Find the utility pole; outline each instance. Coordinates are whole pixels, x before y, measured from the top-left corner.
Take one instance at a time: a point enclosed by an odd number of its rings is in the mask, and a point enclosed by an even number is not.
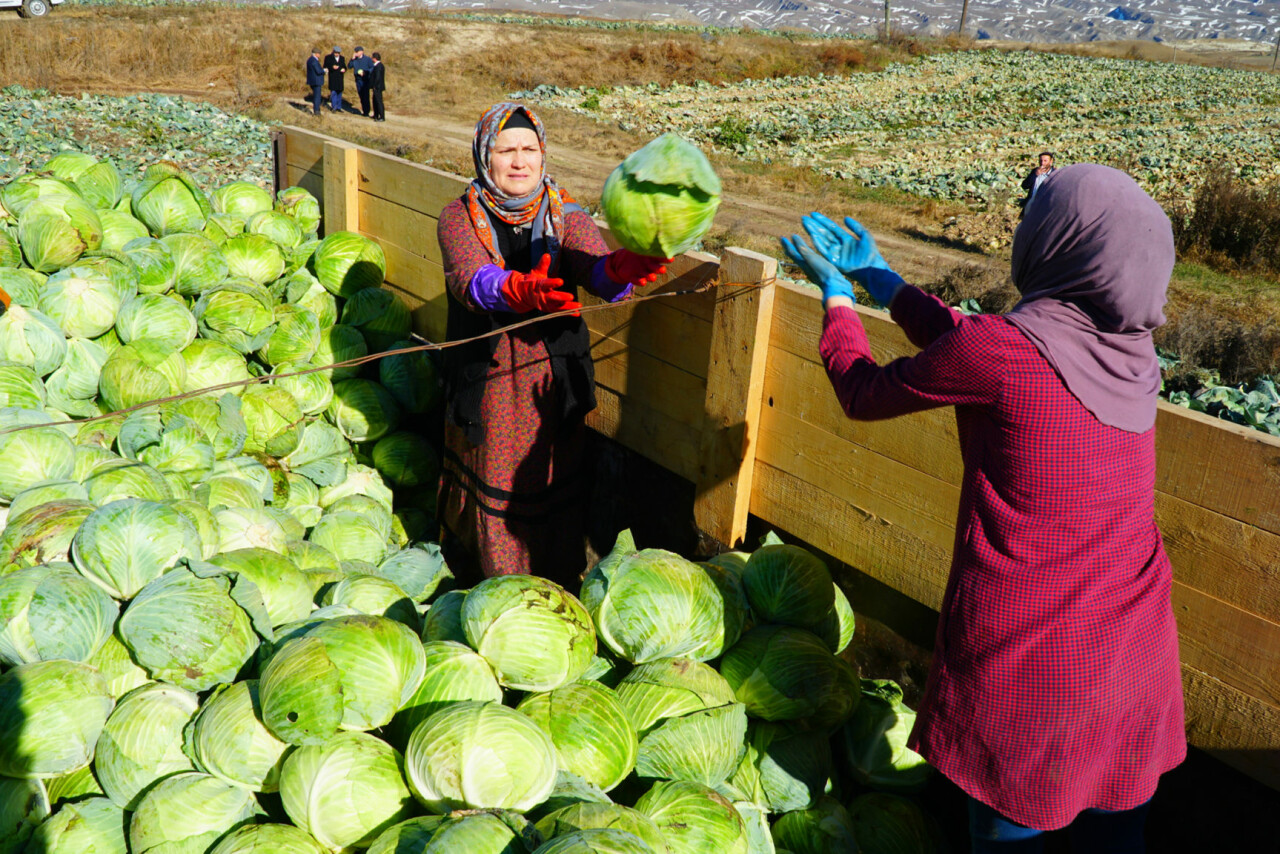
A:
[[[1273,72],[1276,70],[1277,62],[1277,58],[1280,58],[1280,33],[1277,34],[1276,48],[1273,54],[1273,60],[1271,68]]]
[[[884,7],[884,35],[886,40],[888,40],[890,33],[890,0],[885,0]]]
[[[967,12],[969,4],[969,0],[964,0],[962,8],[962,12],[959,25],[958,34],[962,37],[964,34],[965,27],[967,16]]]

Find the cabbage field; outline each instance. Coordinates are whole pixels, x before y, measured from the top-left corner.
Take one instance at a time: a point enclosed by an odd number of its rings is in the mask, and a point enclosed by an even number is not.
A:
[[[548,86],[516,94],[537,104],[571,109],[649,136],[671,131],[720,151],[751,160],[806,165],[836,179],[852,178],[872,187],[886,186],[924,197],[988,204],[1021,197],[1020,183],[1040,150],[1056,151],[1060,163],[1099,162],[1125,167],[1160,202],[1188,198],[1210,168],[1223,165],[1252,183],[1280,180],[1280,77],[1261,73],[1172,64],[990,50],[941,53],[867,74],[752,80],[719,86],[700,81],[687,85],[564,90]]]

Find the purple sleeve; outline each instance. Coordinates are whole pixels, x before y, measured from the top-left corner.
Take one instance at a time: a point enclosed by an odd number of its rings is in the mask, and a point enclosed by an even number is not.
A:
[[[490,263],[480,267],[472,277],[468,287],[468,294],[473,304],[478,308],[485,311],[500,311],[507,312],[511,310],[502,292],[502,287],[509,273],[495,264]]]
[[[1005,352],[989,334],[985,324],[999,319],[975,317],[954,327],[950,332],[939,336],[917,355],[897,359],[882,367],[873,361],[865,332],[853,308],[835,307],[826,312],[819,351],[841,406],[851,419],[878,420],[941,406],[993,404],[999,397],[1005,369]]]
[[[632,283],[618,283],[612,280],[606,273],[607,256],[598,259],[592,267],[590,289],[595,295],[609,302],[617,302],[631,295],[633,288]]]
[[[895,296],[890,307],[890,315],[902,329],[912,343],[923,349],[938,338],[956,327],[964,315],[949,308],[941,300],[912,286],[903,286]]]

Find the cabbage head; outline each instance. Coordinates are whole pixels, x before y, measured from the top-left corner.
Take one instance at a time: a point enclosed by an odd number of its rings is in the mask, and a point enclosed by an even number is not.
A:
[[[710,227],[720,201],[721,183],[704,154],[694,145],[672,133],[666,133],[629,155],[609,176],[602,191],[601,208],[613,234],[623,246],[640,255],[669,258],[695,248]]]
[[[862,785],[884,791],[910,793],[920,791],[927,781],[932,768],[924,758],[906,745],[916,719],[914,711],[903,704],[902,689],[894,681],[863,679],[862,684],[862,697],[852,717],[844,724],[835,740],[855,780]]]
[[[443,640],[424,643],[424,676],[417,689],[397,713],[393,722],[393,730],[397,735],[397,743],[405,744],[415,728],[435,713],[457,702],[474,701],[502,703],[503,694],[492,668],[485,659],[463,644]]]
[[[325,620],[310,628],[307,632],[284,642],[272,655],[262,671],[259,687],[264,722],[276,737],[292,744],[323,744],[339,730],[367,730],[386,725],[413,694],[424,676],[424,653],[421,641],[404,624],[379,616],[355,615]]]
[[[212,776],[192,771],[176,773],[158,782],[144,794],[129,823],[129,850],[138,854],[169,852],[204,852],[212,848],[215,842],[229,831],[249,822],[256,810],[253,793],[247,789],[231,785]]]
[[[412,331],[412,318],[406,305],[393,292],[380,288],[367,288],[356,293],[347,300],[342,309],[341,323],[359,329],[370,346],[376,351],[388,349],[395,342],[407,338]]]
[[[810,632],[786,626],[767,625],[751,629],[721,660],[720,671],[751,716],[770,721],[790,721],[819,730],[828,730],[841,724],[854,712],[861,695],[858,673],[848,662],[833,655],[825,643]]]
[[[274,302],[269,293],[259,286],[246,280],[229,280],[202,293],[194,308],[201,336],[220,341],[246,355],[258,350],[267,342],[275,328]]]
[[[857,849],[864,851],[890,851],[905,854],[937,854],[942,850],[931,817],[927,815],[912,800],[892,794],[873,792],[860,795],[849,802],[848,813]]]
[[[97,213],[103,229],[103,239],[99,249],[114,252],[125,252],[125,248],[131,241],[141,238],[148,238],[149,234],[145,225],[130,215],[120,211],[99,209]]]
[[[433,813],[456,809],[511,809],[522,813],[543,802],[552,792],[556,778],[555,748],[549,737],[529,718],[498,703],[470,701],[454,703],[432,715],[414,729],[405,754],[406,773],[413,793]]]
[[[287,391],[270,385],[258,384],[246,388],[241,397],[241,409],[247,431],[244,449],[247,454],[266,454],[277,457],[286,456],[297,448],[301,438],[303,425],[303,414],[297,402]]]
[[[323,287],[310,271],[303,268],[292,273],[286,282],[285,299],[286,303],[307,309],[316,315],[322,329],[332,326],[338,321],[337,299]]]
[[[46,161],[41,171],[72,184],[85,201],[100,211],[112,208],[120,201],[123,191],[121,178],[114,164],[109,160],[100,160],[83,152],[75,151],[63,151]]]
[[[249,579],[259,590],[268,616],[273,627],[305,618],[313,608],[311,585],[303,572],[286,556],[274,551],[258,548],[245,548],[220,553],[209,559],[210,563]]]
[[[250,233],[265,236],[284,251],[290,250],[298,245],[302,240],[302,231],[293,218],[275,211],[262,211],[250,216],[245,223],[245,230]]]
[[[11,513],[0,537],[0,572],[8,573],[20,568],[55,561],[67,561],[73,538],[83,522],[96,508],[89,501],[68,499],[43,503],[18,513]]]
[[[38,200],[27,206],[18,219],[18,239],[28,264],[38,272],[49,273],[70,265],[86,252],[100,249],[103,237],[101,222],[93,208],[77,196],[70,196]]]
[[[104,797],[89,797],[75,802],[64,802],[57,812],[36,829],[28,850],[39,852],[92,852],[96,854],[127,854],[126,830],[127,820],[123,810]]]
[[[743,581],[750,604],[760,622],[787,625],[812,631],[823,623],[835,605],[833,582],[829,572],[821,560],[802,547],[788,544],[769,544],[757,549],[750,557],[743,572]]]
[[[45,385],[50,406],[74,416],[90,417],[101,413],[96,399],[101,371],[107,359],[107,351],[93,340],[73,338],[68,340],[68,349],[62,365],[50,375]]]
[[[144,587],[124,610],[116,630],[139,664],[154,677],[198,692],[222,683],[230,683],[259,646],[259,634],[270,639],[273,635],[260,594],[251,581],[195,559],[187,559]],[[182,626],[182,633],[175,633],[173,626]]]
[[[743,822],[731,803],[712,789],[697,783],[685,781],[658,782],[636,802],[635,809],[651,818],[662,832],[672,854],[705,854],[710,851],[719,854],[748,854],[748,840]]]
[[[29,410],[41,410],[45,405],[48,397],[46,386],[31,368],[16,363],[0,362],[0,408],[10,407]]]
[[[72,197],[83,200],[75,186],[69,182],[56,177],[27,172],[0,188],[0,210],[15,218],[20,218],[23,212],[33,203],[39,200],[47,200],[58,201],[68,197]]]
[[[378,243],[353,231],[338,231],[325,237],[315,251],[310,262],[311,271],[329,292],[343,298],[350,298],[363,289],[379,287],[385,277],[386,260],[384,252]]]
[[[39,310],[59,326],[67,336],[78,338],[94,338],[104,333],[114,325],[126,294],[115,281],[102,272],[80,265],[74,265],[51,275],[40,295]]]
[[[87,663],[98,670],[107,683],[109,694],[114,698],[122,697],[130,691],[151,681],[147,673],[133,661],[128,649],[113,633],[98,651]]]
[[[318,230],[321,216],[318,200],[308,191],[302,187],[295,186],[279,190],[273,209],[292,217],[304,234],[314,235]]]
[[[437,483],[439,476],[439,461],[433,446],[418,432],[400,431],[385,435],[375,443],[372,453],[374,466],[387,482],[396,487],[409,487]]]
[[[96,669],[83,663],[58,659],[19,665],[0,675],[0,776],[28,779],[57,777],[87,766],[92,758],[95,744],[114,705],[106,681]]]
[[[322,744],[304,746],[292,751],[284,761],[280,777],[280,792],[285,811],[296,826],[308,832],[327,848],[333,851],[367,847],[385,830],[409,817],[414,811],[413,799],[404,781],[404,759],[398,751],[374,736],[360,732],[346,732],[334,736]]]
[[[359,329],[341,324],[336,324],[322,330],[320,343],[312,360],[318,365],[330,365],[362,358],[369,353],[368,345]],[[334,382],[357,377],[361,369],[359,364],[327,369],[326,373]]]
[[[636,552],[628,531],[622,533],[614,550],[589,573],[582,584],[582,600],[592,615],[601,639],[611,651],[630,662],[638,664],[687,654],[700,650],[707,654],[723,638],[725,629],[725,601],[716,583],[706,569],[671,552],[655,549]]]
[[[230,507],[217,508],[215,515],[221,534],[217,551],[222,552],[246,548],[263,548],[283,554],[290,538],[282,523],[265,508],[259,507]]]
[[[231,784],[256,791],[269,793],[278,790],[280,764],[288,745],[275,737],[261,721],[261,709],[257,680],[247,680],[217,687],[200,708],[187,732],[186,748],[198,769]]]
[[[174,288],[178,272],[173,253],[165,242],[154,238],[144,236],[132,240],[123,247],[122,252],[134,264],[137,274],[138,291],[142,293],[165,293]]]
[[[595,828],[569,832],[556,838],[536,849],[535,854],[653,854],[654,849],[638,836],[627,831],[614,828]]]
[[[555,747],[559,767],[608,792],[617,786],[634,769],[639,745],[635,728],[615,693],[605,686],[589,682],[573,682],[548,692],[528,694],[516,709],[529,717],[550,736]]]
[[[416,602],[423,604],[452,583],[454,577],[445,562],[438,545],[434,543],[425,543],[419,546],[403,549],[387,557],[377,568],[377,574],[393,581]]]
[[[454,851],[470,854],[530,854],[542,840],[533,827],[522,815],[508,811],[492,810],[480,812],[461,812],[449,815],[422,816],[399,823],[382,833],[368,849],[369,854],[449,854]]]
[[[0,499],[11,500],[24,490],[41,483],[70,479],[74,473],[76,451],[69,438],[56,427],[46,425],[50,417],[39,411],[9,408],[0,411],[0,429],[15,429],[15,432],[0,433]]]
[[[245,227],[244,219],[235,215],[215,212],[208,217],[200,234],[205,237],[220,248],[224,245],[229,238],[244,233]]]
[[[334,395],[326,412],[327,417],[348,440],[355,442],[376,441],[396,429],[400,420],[400,410],[395,400],[387,389],[375,381],[363,379],[347,379],[334,382]]]
[[[255,184],[245,181],[233,181],[219,187],[212,192],[210,200],[213,212],[234,215],[246,220],[256,213],[272,210],[273,203],[270,193]]]
[[[441,404],[443,392],[434,362],[426,351],[418,351],[387,356],[379,360],[379,382],[388,389],[404,411],[415,414],[422,414],[433,410]],[[411,340],[399,340],[390,343],[388,350],[398,350],[416,346]]]
[[[167,249],[173,262],[173,287],[180,294],[186,296],[196,296],[214,287],[226,279],[229,271],[228,263],[220,248],[202,234],[181,233],[168,235],[160,240],[160,244]],[[146,288],[154,292],[159,289]]]
[[[102,402],[111,412],[179,394],[186,383],[186,365],[180,353],[162,341],[144,338],[138,339],[111,352],[103,365],[99,387]]]
[[[810,808],[823,793],[832,772],[831,748],[826,732],[791,732],[787,724],[775,724],[763,721],[752,721],[749,728],[747,751],[741,764],[730,779],[723,793],[732,792],[736,801],[748,801],[773,813]]]
[[[784,849],[800,854],[841,854],[845,852],[861,850],[855,838],[852,820],[847,810],[834,797],[822,796],[811,808],[786,812],[775,821],[772,830],[773,841],[779,849]],[[883,850],[894,851],[899,850],[891,847]]]
[[[130,599],[148,583],[172,567],[182,558],[197,557],[201,554],[201,544],[193,524],[170,505],[136,499],[126,499],[108,504],[93,511],[75,533],[71,549],[73,561],[80,572],[118,599]]]
[[[462,625],[469,644],[489,661],[503,686],[526,691],[548,691],[577,679],[588,667],[596,651],[596,637],[590,616],[579,601],[558,584],[537,576],[517,574],[487,578],[469,591],[463,606]]]
[[[311,835],[291,825],[281,824],[255,824],[241,827],[219,840],[217,845],[209,850],[209,854],[328,854],[329,850],[323,846]]]
[[[252,378],[244,356],[231,347],[218,341],[207,339],[196,339],[182,350],[182,356],[186,366],[186,381],[183,388],[184,393],[226,384],[246,381]],[[225,389],[226,393],[238,396],[244,392],[246,386],[241,385]]]
[[[731,686],[709,666],[689,659],[672,658],[639,665],[618,683],[617,697],[639,734],[636,770],[640,777],[686,780],[711,785],[719,785],[738,768],[746,749],[744,742],[747,731],[746,709],[733,695]]]
[[[43,660],[63,659],[87,662],[109,638],[120,608],[107,593],[64,564],[34,566],[0,576],[0,663],[11,666]]]
[[[259,234],[241,234],[228,238],[221,248],[231,275],[248,279],[259,285],[265,285],[273,282],[281,276],[285,269],[285,259],[279,247],[269,239]]]
[[[538,820],[536,827],[546,839],[554,839],[583,830],[611,829],[625,832],[639,838],[655,854],[666,854],[669,850],[665,837],[652,819],[632,808],[618,804],[582,802],[554,810]]]
[[[182,302],[167,295],[153,294],[141,294],[129,298],[121,305],[115,324],[120,340],[126,344],[139,339],[148,339],[159,342],[171,350],[182,350],[194,341],[198,332],[195,318]]]
[[[39,311],[12,304],[0,317],[0,359],[32,368],[41,377],[47,376],[62,364],[67,350],[66,335],[56,322]]]
[[[424,641],[453,641],[460,644],[467,644],[461,621],[462,610],[467,591],[450,590],[432,602],[424,620],[422,634]]]
[[[274,312],[276,327],[258,354],[271,367],[290,361],[306,361],[314,355],[320,343],[321,328],[317,317],[307,308],[284,304],[275,307]]]
[[[134,216],[146,224],[152,235],[159,237],[180,232],[196,233],[201,230],[212,209],[204,193],[188,175],[172,162],[162,161],[147,168],[140,182],[131,193],[131,208]]]
[[[171,410],[166,412],[152,408],[133,412],[126,418],[116,443],[122,455],[142,462],[163,474],[176,476],[184,486],[194,485],[210,474],[215,462],[215,452],[212,444],[195,421]]]
[[[118,806],[127,810],[136,809],[144,790],[160,779],[176,772],[194,770],[191,761],[183,751],[183,733],[199,706],[197,695],[178,687],[158,682],[152,682],[133,690],[120,699],[107,721],[97,742],[94,764],[96,776],[105,794]]]

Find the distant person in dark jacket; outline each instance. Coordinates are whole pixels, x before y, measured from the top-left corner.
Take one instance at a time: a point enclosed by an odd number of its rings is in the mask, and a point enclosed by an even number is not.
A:
[[[321,114],[322,87],[324,83],[324,77],[319,48],[313,48],[311,54],[306,63],[306,81],[311,90],[311,100],[315,116]]]
[[[1056,168],[1054,164],[1055,158],[1052,152],[1043,152],[1038,155],[1039,165],[1032,169],[1021,184],[1022,189],[1027,192],[1027,196],[1021,200],[1020,204],[1025,212],[1026,205],[1031,201],[1040,185]]]
[[[358,46],[354,48],[353,55],[348,67],[352,73],[360,102],[362,115],[368,117],[370,113],[370,73],[374,64],[370,57],[366,56],[362,47]]]
[[[324,58],[323,67],[328,73],[328,83],[330,91],[330,110],[336,112],[342,108],[342,94],[344,87],[344,76],[347,69],[347,64],[345,59],[342,55],[340,47],[334,46],[332,53]]]
[[[372,95],[373,119],[378,122],[386,121],[383,101],[383,94],[385,90],[385,66],[381,61],[380,53],[374,52],[372,56],[373,66],[371,71],[369,84]]]

